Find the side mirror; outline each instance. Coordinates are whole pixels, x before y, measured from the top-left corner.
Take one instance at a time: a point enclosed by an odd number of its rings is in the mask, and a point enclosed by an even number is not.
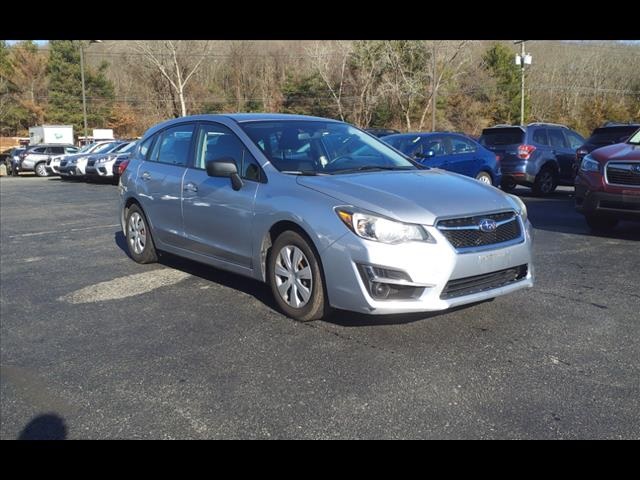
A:
[[[434,151],[429,149],[422,153],[422,158],[428,159],[431,158],[435,157],[435,153]]]
[[[224,157],[219,159],[207,161],[205,166],[208,176],[215,177],[226,177],[230,178],[233,190],[239,190],[244,185],[238,173],[235,161],[230,157]]]

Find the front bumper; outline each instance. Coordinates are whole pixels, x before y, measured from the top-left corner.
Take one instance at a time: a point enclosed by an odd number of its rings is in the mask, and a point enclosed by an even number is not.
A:
[[[628,192],[624,190],[614,193],[590,190],[587,186],[577,182],[575,186],[575,207],[578,212],[587,215],[599,215],[612,217],[624,220],[640,221],[640,191],[635,191],[630,188]]]
[[[102,177],[113,177],[113,166],[116,161],[111,161],[109,162],[97,163],[92,166],[86,166],[86,175]]]
[[[79,170],[76,165],[73,165],[69,166],[59,167],[59,175],[72,177],[73,176],[82,176],[85,174]]]
[[[437,243],[411,242],[400,245],[391,245],[364,240],[349,231],[321,253],[330,305],[337,308],[371,314],[389,314],[443,310],[457,306],[478,302],[533,286],[534,278],[534,268],[532,262],[532,225],[527,221],[524,230],[524,240],[520,243],[493,250],[484,250],[466,253],[458,253],[441,233],[435,227],[426,227]],[[408,299],[378,300],[371,295],[360,266],[367,265],[403,272],[409,276],[411,284],[417,286],[418,295]],[[514,282],[486,290],[451,298],[443,298],[443,291],[450,280],[467,278],[513,268],[522,265],[528,266],[526,276]]]

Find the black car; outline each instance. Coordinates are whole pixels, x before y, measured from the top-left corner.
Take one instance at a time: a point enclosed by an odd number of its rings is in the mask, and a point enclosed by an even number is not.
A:
[[[479,143],[495,153],[500,161],[502,173],[502,188],[506,191],[514,190],[517,185],[529,186],[535,194],[545,195],[553,192],[558,185],[572,186],[574,178],[573,165],[577,148],[584,144],[584,138],[574,131],[563,125],[547,123],[531,123],[524,126],[501,125],[483,130]]]
[[[631,136],[635,132],[640,128],[640,123],[625,123],[607,122],[604,125],[593,130],[590,137],[577,150],[573,167],[574,177],[584,157],[595,149],[614,144],[626,142]]]
[[[368,128],[363,130],[367,131],[366,132],[371,134],[377,137],[381,137],[389,135],[401,133],[399,131],[394,129],[374,128]]]

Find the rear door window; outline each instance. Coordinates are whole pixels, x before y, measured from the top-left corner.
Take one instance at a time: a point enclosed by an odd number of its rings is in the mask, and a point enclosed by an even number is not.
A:
[[[158,147],[158,154],[157,161],[160,163],[182,166],[186,166],[188,162],[191,146],[191,142],[194,131],[194,124],[186,124],[170,128],[164,131],[161,138],[157,143]]]
[[[476,151],[476,147],[475,143],[470,140],[464,138],[464,137],[454,135],[450,136],[452,152],[454,154],[472,153]]]
[[[551,147],[563,149],[568,147],[568,145],[561,130],[556,128],[548,129],[548,133]]]
[[[432,150],[436,156],[446,155],[451,153],[451,148],[447,139],[443,136],[429,136],[424,138],[422,142],[422,152],[424,155],[427,151]]]
[[[547,133],[547,129],[543,128],[537,128],[533,133],[533,138],[532,136],[533,143],[549,146],[549,141]]]

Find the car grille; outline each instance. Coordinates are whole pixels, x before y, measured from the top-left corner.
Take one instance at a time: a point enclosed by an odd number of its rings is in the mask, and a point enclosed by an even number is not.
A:
[[[606,177],[607,183],[612,184],[635,186],[640,186],[640,162],[629,162],[627,163],[609,163],[606,168]]]
[[[455,249],[460,249],[489,246],[517,240],[522,236],[521,226],[516,213],[512,211],[506,212],[443,220],[439,221],[436,226],[452,245]],[[492,220],[497,223],[494,231],[482,231],[480,228],[480,222],[486,219]]]
[[[62,167],[66,166],[68,162],[66,161],[62,161],[60,164],[61,168]]]
[[[528,265],[524,264],[519,266],[480,275],[472,276],[459,279],[451,280],[447,283],[440,296],[441,299],[448,299],[477,293],[505,286],[523,279],[527,276],[528,270]]]
[[[94,165],[96,161],[95,159],[93,160],[89,160],[87,164],[87,166],[91,166],[90,167],[94,166]]]

